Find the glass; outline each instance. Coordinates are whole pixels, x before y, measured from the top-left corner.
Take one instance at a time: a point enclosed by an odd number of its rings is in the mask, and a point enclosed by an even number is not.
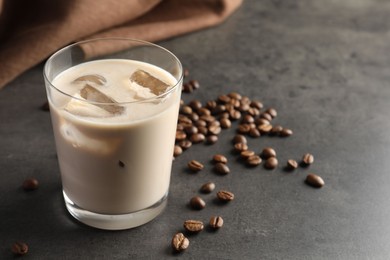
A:
[[[97,228],[113,230],[127,229],[147,223],[159,215],[165,209],[168,194],[177,121],[183,77],[183,71],[181,63],[171,52],[157,45],[139,40],[118,38],[107,38],[79,42],[66,47],[53,54],[47,61],[44,68],[44,77],[54,133],[63,189],[65,204],[70,214],[83,223]],[[120,94],[113,98],[104,91],[116,87],[108,78],[113,76],[118,84],[128,84],[139,89],[124,90],[126,95]],[[127,71],[127,66],[139,66],[137,73],[126,75],[119,81],[115,78],[119,72]],[[102,66],[104,75],[97,73],[86,73],[85,68],[93,63]],[[157,92],[149,86],[149,83],[164,86]],[[77,79],[72,81],[60,80],[77,74]],[[141,86],[144,82],[149,88]],[[162,81],[158,76],[164,76]]]

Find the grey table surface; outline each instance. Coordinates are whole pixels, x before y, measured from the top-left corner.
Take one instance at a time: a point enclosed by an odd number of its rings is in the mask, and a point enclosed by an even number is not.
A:
[[[301,167],[292,173],[286,173],[280,166],[271,172],[261,167],[248,169],[236,161],[237,156],[231,153],[234,129],[224,130],[216,144],[211,146],[200,144],[194,146],[174,161],[168,205],[164,213],[152,222],[134,229],[116,232],[93,229],[75,222],[66,211],[61,192],[61,183],[49,113],[39,110],[46,98],[42,75],[42,64],[24,73],[0,92],[0,259],[14,258],[9,247],[15,241],[25,241],[31,247],[25,259],[294,259],[389,259],[390,255],[390,100],[390,2],[377,0],[280,1],[276,0],[248,1],[222,25],[161,42],[160,44],[175,53],[190,71],[190,78],[199,80],[201,88],[191,94],[183,94],[184,101],[199,99],[204,103],[224,93],[235,91],[263,102],[266,107],[275,107],[279,113],[274,122],[292,128],[295,134],[288,138],[264,137],[249,140],[250,148],[259,153],[266,145],[276,148],[281,166],[288,158],[300,159],[304,153],[309,152],[315,156],[315,163],[307,169]],[[183,221],[192,218],[208,221],[210,215],[222,215],[226,224],[217,232],[205,231],[190,237],[190,247],[183,254],[173,254],[170,245],[172,235],[181,230]],[[208,204],[202,211],[193,211],[186,206],[190,198],[198,193],[199,186],[206,181],[215,181],[217,188],[225,188],[235,193],[236,199],[226,206],[213,203],[215,194],[202,195]],[[222,177],[213,173],[210,160],[215,153],[222,153],[228,156],[231,173]],[[321,190],[312,188],[304,184],[305,176],[312,171],[324,177],[326,184]],[[24,193],[20,185],[27,177],[36,177],[40,182],[39,190]],[[205,163],[205,169],[197,174],[188,174],[186,164],[192,158]]]

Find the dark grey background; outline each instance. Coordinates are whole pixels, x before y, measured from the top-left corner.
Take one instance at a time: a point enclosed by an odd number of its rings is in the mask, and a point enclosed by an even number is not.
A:
[[[306,151],[315,155],[315,163],[308,169],[300,168],[293,173],[285,173],[281,167],[271,172],[259,167],[250,170],[235,161],[236,156],[230,153],[234,129],[223,132],[218,143],[212,146],[196,145],[186,152],[174,162],[168,206],[164,213],[151,223],[132,230],[113,232],[96,230],[79,224],[68,215],[63,205],[60,178],[49,114],[38,109],[46,100],[42,76],[42,64],[23,74],[0,92],[0,259],[13,258],[9,248],[16,239],[29,243],[30,251],[24,258],[29,259],[219,259],[389,259],[390,253],[390,130],[390,32],[390,1],[375,0],[280,1],[276,0],[248,1],[222,25],[159,43],[178,56],[191,73],[190,77],[200,81],[202,87],[192,94],[183,94],[183,100],[199,99],[203,102],[216,98],[219,94],[235,91],[264,102],[267,107],[274,107],[280,112],[275,122],[294,130],[294,135],[286,139],[265,137],[250,140],[250,147],[257,152],[269,145],[276,148],[281,165],[289,158],[299,159]],[[190,217],[207,221],[215,213],[225,218],[225,226],[215,234],[206,231],[190,238],[190,248],[181,255],[171,254],[170,243],[172,235],[182,229],[182,222]],[[228,205],[221,206],[213,203],[214,194],[203,196],[208,204],[203,211],[192,211],[186,205],[191,196],[196,195],[201,184],[209,180],[216,181],[217,188],[225,188],[235,193],[236,199]],[[213,174],[210,160],[215,153],[227,154],[232,174],[224,177]],[[310,172],[315,172],[324,178],[326,185],[321,189],[314,189],[304,184],[304,178]],[[19,187],[26,177],[36,177],[41,182],[38,190],[26,193]],[[205,163],[205,170],[196,174],[185,172],[186,164],[192,158]]]

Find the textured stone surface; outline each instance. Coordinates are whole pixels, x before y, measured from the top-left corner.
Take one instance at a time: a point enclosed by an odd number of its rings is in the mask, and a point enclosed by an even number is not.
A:
[[[213,146],[195,145],[174,161],[168,207],[163,214],[151,223],[132,230],[113,232],[99,231],[80,224],[70,218],[63,204],[60,178],[49,114],[38,109],[46,99],[42,76],[42,65],[28,71],[0,92],[0,259],[13,258],[9,247],[16,241],[25,241],[30,247],[28,255],[31,259],[51,259],[55,256],[71,259],[149,259],[180,258],[203,259],[388,259],[390,252],[390,173],[390,89],[389,85],[390,45],[390,2],[377,0],[338,0],[316,1],[303,0],[287,1],[272,0],[246,1],[240,10],[221,26],[187,35],[160,43],[165,47],[174,52],[190,70],[190,78],[198,79],[202,87],[192,94],[182,94],[186,101],[196,98],[204,102],[224,92],[236,91],[264,102],[265,107],[275,107],[278,112],[277,122],[294,130],[294,135],[285,139],[273,138],[248,139],[250,148],[258,153],[265,147],[271,146],[276,149],[280,165],[274,171],[266,171],[263,167],[247,168],[236,162],[230,141],[235,129],[223,130],[218,142]],[[181,255],[172,255],[170,240],[175,233],[183,231],[182,224],[186,219],[199,219],[206,223],[215,214],[224,218],[224,226],[217,233],[205,231],[195,236],[190,236],[190,247]],[[193,211],[186,206],[191,196],[199,195],[198,188],[207,181],[216,182],[216,190],[227,189],[235,194],[235,200],[226,206],[214,202],[215,194],[202,195],[208,206],[202,211]],[[285,173],[280,166],[289,159],[299,160],[307,151],[315,156],[315,162],[307,169],[299,168],[292,173]],[[210,161],[215,153],[222,153],[228,157],[231,173],[225,176],[214,175]],[[313,171],[323,178],[326,184],[321,190],[314,189],[304,184],[305,175]],[[22,181],[29,177],[36,177],[41,184],[38,190],[28,193],[21,189]],[[192,158],[205,164],[205,169],[197,175],[186,173],[186,164]]]

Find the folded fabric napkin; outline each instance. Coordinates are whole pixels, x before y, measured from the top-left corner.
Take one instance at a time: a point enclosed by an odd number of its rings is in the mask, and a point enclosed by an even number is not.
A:
[[[37,0],[33,1],[11,0],[0,0],[0,89],[20,74],[45,59],[58,49],[73,42],[86,39],[106,37],[126,37],[140,39],[148,41],[156,41],[172,37],[219,24],[241,5],[242,0],[56,0]],[[100,53],[104,52],[107,46],[100,45],[96,51]]]

